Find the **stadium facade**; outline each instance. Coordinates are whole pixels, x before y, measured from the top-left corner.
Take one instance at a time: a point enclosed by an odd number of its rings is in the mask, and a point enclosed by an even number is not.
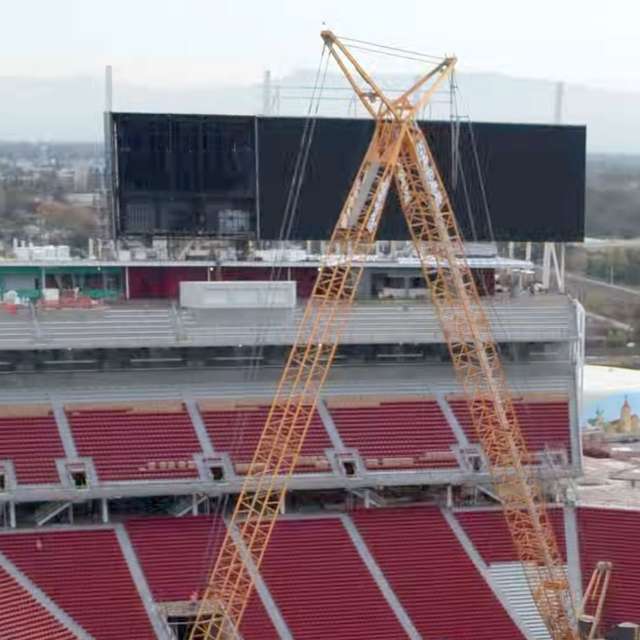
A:
[[[0,349],[4,373],[0,397],[0,499],[3,528],[0,535],[0,633],[7,638],[171,639],[184,637],[226,530],[229,512],[243,481],[320,258],[304,246],[274,255],[249,245],[240,252],[197,261],[139,260],[121,254],[116,261],[6,261],[0,267],[5,302],[0,317]],[[540,640],[548,637],[515,553],[435,315],[421,283],[416,259],[400,245],[382,247],[367,265],[335,365],[316,410],[283,510],[260,572],[250,566],[256,587],[241,629],[243,639],[373,639]],[[608,629],[640,620],[640,564],[636,563],[633,536],[640,523],[640,511],[584,505],[572,489],[583,471],[580,414],[585,312],[567,295],[534,286],[532,261],[502,257],[494,244],[468,245],[468,258],[501,352],[522,430],[549,501],[551,518],[575,594],[581,594],[597,561],[610,559],[615,567],[603,619]],[[256,295],[276,280],[294,284],[294,302],[280,307],[267,301],[244,308],[233,292],[250,282]],[[229,302],[199,309],[178,299],[184,282],[226,290]]]

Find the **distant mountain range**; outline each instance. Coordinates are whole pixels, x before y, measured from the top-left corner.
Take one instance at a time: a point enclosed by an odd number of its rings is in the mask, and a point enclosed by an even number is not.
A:
[[[104,83],[101,77],[81,77],[46,79],[0,77],[0,140],[85,141],[100,141],[102,137],[102,112],[104,108]],[[554,119],[556,84],[548,81],[516,78],[497,74],[459,73],[458,82],[465,106],[459,111],[477,121],[493,121],[551,123]],[[640,93],[615,92],[569,84],[564,89],[563,121],[568,124],[587,124],[589,152],[634,154],[640,152]],[[263,93],[261,85],[173,88],[161,89],[122,83],[115,83],[114,109],[123,111],[221,113],[253,114],[262,111]],[[283,115],[300,115],[307,112],[313,73],[301,71],[279,80],[280,90],[272,89],[272,99],[277,105],[277,112]],[[348,115],[354,111],[347,92],[328,88],[324,94],[335,99],[321,103],[320,115]],[[340,78],[331,75],[326,80],[327,87],[344,86]],[[445,104],[435,106],[433,117],[445,114]],[[406,78],[387,79],[396,86],[406,86]],[[440,96],[440,102],[446,102],[447,96]]]

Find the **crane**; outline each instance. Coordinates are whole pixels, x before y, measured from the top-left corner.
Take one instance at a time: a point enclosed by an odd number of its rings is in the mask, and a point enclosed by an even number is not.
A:
[[[600,626],[602,619],[604,605],[607,595],[613,567],[611,562],[605,561],[598,561],[593,571],[586,590],[583,596],[579,618],[580,630],[586,640],[597,640],[600,635]],[[592,606],[595,602],[595,608],[592,614],[586,613],[590,603]]]
[[[521,432],[500,357],[472,273],[465,258],[463,243],[447,192],[426,139],[416,121],[417,115],[453,72],[457,59],[447,56],[397,97],[389,98],[356,59],[343,40],[330,31],[322,31],[321,38],[375,124],[371,140],[340,213],[276,391],[263,430],[190,631],[189,640],[235,639],[254,584],[247,563],[260,567],[319,398],[349,316],[367,256],[372,252],[385,201],[392,182],[396,185],[402,210],[445,338],[456,375],[463,390],[519,558],[525,569],[532,596],[553,640],[578,640],[576,611],[563,562],[546,507],[543,492]]]

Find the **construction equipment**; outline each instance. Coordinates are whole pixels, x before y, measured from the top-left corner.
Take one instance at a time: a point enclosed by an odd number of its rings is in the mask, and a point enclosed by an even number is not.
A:
[[[603,609],[611,577],[612,567],[612,563],[607,561],[601,561],[596,564],[593,572],[583,597],[581,609],[579,617],[579,626],[581,637],[585,640],[598,640],[602,637],[600,633],[600,626],[602,618]],[[595,603],[595,609],[591,615],[588,612],[589,605]]]
[[[396,98],[389,98],[356,60],[343,41],[327,30],[320,35],[362,104],[375,120],[374,134],[339,217],[284,370],[263,431],[190,634],[190,640],[235,638],[253,586],[248,563],[260,567],[318,400],[351,308],[367,256],[371,253],[390,183],[395,181],[401,205],[445,337],[456,374],[463,389],[519,558],[524,566],[534,600],[553,640],[578,640],[577,619],[565,568],[545,505],[544,496],[521,433],[496,344],[471,271],[464,255],[464,248],[451,204],[425,137],[416,122],[416,116],[453,72],[457,59],[448,56]]]

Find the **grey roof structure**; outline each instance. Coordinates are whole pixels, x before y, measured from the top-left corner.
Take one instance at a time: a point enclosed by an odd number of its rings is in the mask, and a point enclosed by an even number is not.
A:
[[[178,310],[169,303],[144,304],[132,302],[86,310],[79,309],[39,311],[35,316],[26,309],[14,316],[7,314],[0,315],[0,350],[27,350],[161,347],[250,346],[255,344],[291,345],[304,310],[302,306],[292,310],[266,309]],[[579,338],[575,304],[565,295],[525,295],[515,298],[486,298],[486,308],[496,340],[500,342],[554,342],[573,341]],[[437,344],[444,340],[433,306],[426,301],[405,303],[376,301],[357,303],[352,309],[347,327],[341,339],[342,344],[428,343]]]

